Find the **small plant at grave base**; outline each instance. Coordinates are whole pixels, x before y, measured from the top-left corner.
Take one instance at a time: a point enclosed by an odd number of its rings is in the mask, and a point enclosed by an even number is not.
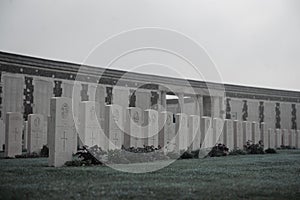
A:
[[[84,146],[80,149],[78,151],[75,155],[76,157],[77,155],[80,160],[81,158],[81,160],[77,162],[77,161],[73,163],[65,163],[68,164],[74,164],[76,165],[74,166],[78,166],[78,162],[80,162],[85,165],[98,165],[103,164],[96,158],[102,158],[102,157],[105,153],[101,148],[96,145],[88,149],[87,146]],[[81,166],[80,164],[79,166]]]
[[[238,148],[236,148],[232,150],[229,152],[229,155],[234,155],[232,156],[237,155],[244,155],[248,154],[244,151]]]
[[[216,144],[211,150],[205,158],[208,157],[214,157],[227,156],[229,153],[229,148],[226,147],[226,145],[219,143],[220,144]]]
[[[265,150],[265,153],[272,154],[276,154],[277,153],[275,149],[271,148],[269,148]]]
[[[288,150],[292,149],[292,147],[288,145],[287,146],[283,145],[281,145],[281,149],[283,149],[284,151],[284,149]]]
[[[264,154],[264,145],[262,140],[261,140],[256,144],[252,143],[252,141],[248,140],[244,146],[244,151],[246,151],[248,155],[249,154]]]
[[[41,150],[40,155],[42,157],[49,157],[49,148],[45,145],[44,144]]]

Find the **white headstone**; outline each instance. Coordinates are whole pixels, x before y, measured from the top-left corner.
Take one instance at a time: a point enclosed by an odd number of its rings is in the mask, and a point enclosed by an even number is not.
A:
[[[190,144],[188,144],[188,122],[187,115],[183,113],[179,113],[177,114],[176,115],[176,126],[175,130],[176,134],[176,138],[178,138],[177,142],[180,151],[183,150],[187,150],[187,149]]]
[[[296,148],[299,149],[300,149],[300,130],[297,130],[296,133]]]
[[[200,149],[200,116],[195,115],[191,115],[190,114],[188,123],[189,127],[189,131],[188,129],[189,135],[188,144],[191,144],[191,148],[192,150],[196,150]]]
[[[224,144],[230,149],[234,149],[234,134],[233,125],[233,121],[229,119],[226,119],[224,122],[224,128],[223,130],[225,138],[224,140]]]
[[[275,148],[281,148],[282,142],[282,133],[280,129],[276,129],[275,132]]]
[[[175,125],[173,122],[173,113],[165,111],[162,111],[160,115],[160,120],[159,122],[163,124],[160,124],[160,127],[162,127],[160,134],[162,134],[160,142],[161,146],[164,150],[164,152],[171,152],[176,150],[177,149],[176,146],[175,129]]]
[[[212,119],[209,117],[202,117],[200,126],[201,132],[201,148],[208,148],[213,147],[214,144],[213,143],[212,125]]]
[[[275,146],[275,134],[274,130],[270,128],[269,130],[268,128],[269,143],[268,141],[269,145],[268,148],[273,148],[274,150]]]
[[[30,114],[28,117],[28,135],[27,152],[32,153],[34,152],[39,153],[43,146],[44,134],[44,119],[43,115],[39,114]]]
[[[252,141],[252,135],[251,126],[251,122],[247,121],[243,121],[242,124],[243,128],[242,126],[243,130],[243,140],[245,144],[247,141]]]
[[[267,129],[267,127],[265,123],[262,123],[261,126],[261,135],[264,146],[265,149],[269,147],[269,133]]]
[[[64,165],[66,161],[72,160],[72,154],[74,150],[74,133],[73,128],[74,124],[72,110],[72,101],[70,98],[60,97],[51,98],[50,105],[50,121],[48,131],[49,129],[49,155],[48,162],[49,166],[59,167]]]
[[[5,128],[6,126],[5,134],[6,132],[5,139],[5,157],[13,157],[17,155],[21,155],[22,153],[22,123],[23,125],[22,118],[22,114],[20,113],[19,113],[10,112],[6,113],[6,123]]]
[[[296,146],[296,131],[294,130],[290,130],[290,141],[289,139],[290,143],[290,146],[293,148],[297,147]]]
[[[224,123],[224,121],[222,119],[218,118],[214,118],[213,121],[213,144],[219,143],[223,144],[224,142],[224,135],[222,134]]]
[[[282,143],[284,147],[285,145],[285,147],[290,145],[289,142],[289,133],[287,129],[282,129]]]
[[[158,147],[158,134],[159,130],[158,123],[158,113],[156,110],[150,109],[148,109],[144,111],[144,124],[143,129],[146,140],[146,145],[151,146]]]
[[[85,145],[91,147],[97,145],[103,149],[103,150],[107,150],[108,148],[108,144],[106,138],[104,134],[104,129],[103,131],[99,120],[99,110],[98,112],[99,107],[98,103],[93,101],[85,101],[80,103],[80,112],[79,114],[80,120],[79,137],[83,145]]]
[[[240,121],[236,120],[235,119],[233,123],[234,135],[234,148],[236,148],[243,149],[244,143],[243,138],[242,127],[242,123]]]
[[[3,147],[5,143],[5,125],[3,121],[1,119],[0,122],[0,151],[3,151],[4,150]]]
[[[122,145],[124,145],[124,128],[123,113],[123,109],[122,107],[118,105],[113,104],[111,105],[107,105],[105,108],[105,114],[106,118],[105,123],[105,134],[108,136],[109,140],[109,149],[121,149]]]
[[[252,133],[252,139],[253,143],[258,144],[261,139],[260,132],[259,123],[255,122],[252,122],[252,129],[251,127]]]
[[[143,133],[141,128],[142,124],[142,110],[136,107],[128,107],[126,113],[126,123],[125,128],[126,132],[129,137],[129,141],[130,147],[143,147],[145,144],[145,136]]]

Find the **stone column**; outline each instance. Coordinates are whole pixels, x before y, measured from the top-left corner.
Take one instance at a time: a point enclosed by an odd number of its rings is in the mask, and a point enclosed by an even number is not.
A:
[[[161,103],[161,108],[159,108],[159,111],[163,112],[161,111],[166,111],[167,109],[167,104],[166,95],[166,91],[161,91],[160,99]]]
[[[233,121],[229,119],[226,119],[224,123],[224,127],[223,131],[224,137],[224,143],[228,148],[232,150],[233,148],[234,150],[234,134],[233,125]]]
[[[236,120],[233,121],[234,137],[234,148],[244,149],[243,148],[244,143],[242,133],[243,135],[242,130],[242,123],[240,121]]]
[[[189,132],[188,145],[190,145],[191,149],[192,150],[196,150],[200,149],[200,116],[196,115],[190,115],[188,121],[189,128],[188,131]]]
[[[281,148],[282,142],[282,134],[280,129],[276,129],[275,132],[275,148]]]
[[[184,94],[183,93],[179,93],[178,96],[178,102],[177,113],[185,113],[184,106]]]
[[[50,100],[52,96],[53,98],[53,82],[47,79],[38,78],[34,78],[33,82],[34,88],[33,94],[34,98],[34,102],[33,113],[38,114],[42,114],[44,117],[45,119],[50,113]]]

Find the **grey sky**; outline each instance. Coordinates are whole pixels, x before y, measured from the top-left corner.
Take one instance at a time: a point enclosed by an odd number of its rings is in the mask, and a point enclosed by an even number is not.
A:
[[[26,1],[6,0],[0,0],[0,50],[35,56],[81,63],[90,51],[98,44],[112,35],[127,30],[140,27],[160,27],[178,31],[192,38],[204,47],[218,67],[222,78],[225,83],[229,83],[295,90],[300,91],[300,4],[299,0],[228,0],[224,1],[216,0],[205,1],[195,0],[191,1],[167,0],[162,1],[154,0],[136,0],[78,1],[74,0],[70,1],[30,0]],[[180,65],[175,66],[180,72]]]

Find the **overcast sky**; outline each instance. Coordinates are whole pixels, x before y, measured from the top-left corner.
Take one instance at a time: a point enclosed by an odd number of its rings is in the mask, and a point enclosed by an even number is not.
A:
[[[105,1],[99,0],[95,1],[29,0],[25,1],[9,0],[0,0],[0,50],[53,59],[82,63],[91,50],[97,45],[113,35],[131,29],[145,27],[158,27],[175,30],[191,38],[201,45],[208,53],[210,57],[217,66],[224,83],[229,83],[300,91],[300,1],[296,0],[212,0],[208,1],[194,0],[185,1],[181,0],[109,0]],[[173,64],[173,68],[180,72],[180,65]]]

